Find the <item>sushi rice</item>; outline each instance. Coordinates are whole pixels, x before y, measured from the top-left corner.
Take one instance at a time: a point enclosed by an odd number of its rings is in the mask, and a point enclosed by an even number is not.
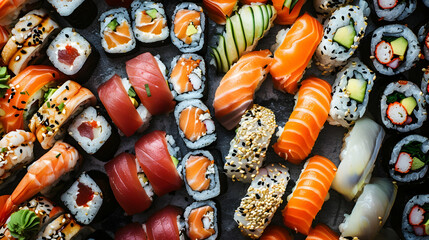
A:
[[[418,226],[414,226],[410,224],[410,215],[414,207],[417,206],[421,207],[429,203],[429,194],[424,194],[426,195],[416,195],[409,200],[406,204],[403,211],[402,220],[402,232],[405,239],[406,240],[424,240],[428,238],[428,236],[422,236],[418,236],[415,232],[415,227],[419,227]]]

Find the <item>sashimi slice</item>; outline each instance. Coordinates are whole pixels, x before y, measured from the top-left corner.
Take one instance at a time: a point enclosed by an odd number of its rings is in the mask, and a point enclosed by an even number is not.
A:
[[[145,240],[147,239],[145,231],[143,229],[141,224],[137,223],[130,223],[123,227],[118,230],[115,234],[115,240]]]
[[[144,227],[146,231],[148,239],[152,240],[180,240],[180,235],[178,223],[178,219],[182,213],[182,209],[174,206],[169,205],[152,215],[145,224]]]
[[[244,112],[252,106],[255,93],[265,79],[270,69],[270,65],[272,62],[272,53],[268,50],[261,50],[248,53],[242,56],[237,63],[233,65],[229,71],[225,75],[221,81],[216,91],[213,106],[215,110],[215,115],[218,120],[226,129],[230,130],[238,124]]]
[[[208,16],[214,21],[218,24],[224,25],[226,22],[226,18],[227,16],[231,16],[234,8],[237,4],[237,0],[203,0],[203,4],[207,11]]]
[[[173,100],[173,96],[161,71],[155,58],[148,51],[126,62],[126,70],[131,84],[134,88],[142,103],[152,115],[156,115],[168,113],[174,109],[175,103]]]

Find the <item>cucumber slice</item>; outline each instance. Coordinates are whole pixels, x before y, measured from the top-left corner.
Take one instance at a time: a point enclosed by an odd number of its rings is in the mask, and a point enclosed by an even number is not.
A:
[[[217,49],[217,51],[219,54],[221,62],[221,69],[218,69],[219,71],[226,72],[229,70],[229,66],[230,66],[228,62],[228,58],[226,53],[225,40],[224,36],[220,35],[219,37],[219,41]]]
[[[236,14],[230,18],[232,23],[233,30],[235,43],[237,47],[238,51],[238,54],[240,57],[245,50],[246,48],[246,42],[242,23],[239,15]]]
[[[230,18],[227,18],[226,21],[224,36],[225,38],[225,42],[226,52],[229,64],[230,67],[234,62],[238,60],[238,58],[239,54],[238,49],[235,43],[233,32],[232,22]]]
[[[263,36],[264,30],[264,23],[262,10],[260,6],[261,5],[254,5],[250,8],[252,8],[254,16],[255,34],[255,39],[261,38]]]
[[[216,48],[210,47],[212,51],[211,54],[211,55],[214,59],[216,63],[217,70],[220,71],[222,70],[222,64],[221,59],[219,53]]]
[[[266,29],[267,31],[269,24],[269,17],[267,7],[267,5],[260,5],[260,6],[262,10],[263,15],[264,27],[264,33]]]
[[[269,22],[270,22],[273,15],[273,7],[271,5],[267,5],[267,9],[269,14]]]
[[[255,23],[253,11],[251,7],[244,7],[240,10],[239,14],[241,21],[243,24],[243,30],[245,34],[246,42],[246,49],[253,44],[255,37]]]

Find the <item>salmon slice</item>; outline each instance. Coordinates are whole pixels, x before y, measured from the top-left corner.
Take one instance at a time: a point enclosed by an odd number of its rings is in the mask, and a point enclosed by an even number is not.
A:
[[[170,79],[173,84],[174,88],[175,91],[179,94],[192,91],[194,89],[192,84],[189,79],[189,76],[194,69],[199,66],[201,59],[193,60],[192,57],[187,58],[183,58],[183,57],[179,59],[171,73]]]
[[[318,224],[316,227],[311,229],[308,236],[307,236],[306,240],[338,240],[340,236],[335,232],[327,226],[324,224]]]
[[[298,164],[309,155],[316,141],[320,131],[327,119],[330,107],[331,95],[331,85],[325,81],[314,77],[310,77],[302,82],[302,85],[298,93],[299,96],[294,109],[287,122],[280,137],[273,147],[277,154],[291,163]]]
[[[214,209],[210,206],[205,206],[194,209],[190,212],[188,220],[189,226],[189,236],[191,240],[205,239],[215,234],[215,230],[212,228],[205,229],[203,221],[204,215],[210,212],[214,212]]]
[[[158,35],[162,33],[162,31],[165,26],[164,21],[165,23],[165,20],[160,18],[158,19],[156,19],[149,24],[142,26],[137,26],[138,29],[143,32],[150,33]]]
[[[268,72],[269,72],[272,61],[272,53],[268,50],[261,50],[248,53],[242,56],[237,63],[233,65],[229,71],[225,75],[221,81],[216,91],[213,106],[215,110],[215,115],[218,120],[226,129],[230,130],[238,124],[244,112],[252,106],[255,93],[265,79]]]
[[[204,123],[200,120],[200,115],[204,114],[205,113],[202,109],[195,107],[191,106],[186,108],[180,113],[179,122],[179,126],[182,131],[185,135],[186,138],[191,141],[194,142],[206,134],[206,127]]]
[[[323,27],[317,20],[306,13],[295,22],[287,33],[283,41],[274,53],[274,59],[270,70],[275,88],[288,93],[295,94],[298,89],[298,84],[315,51],[323,36]]]
[[[287,230],[283,227],[275,225],[269,225],[262,235],[259,239],[262,240],[293,240],[293,238],[289,231]]]
[[[186,180],[189,186],[195,191],[200,191],[200,192],[208,189],[210,185],[210,179],[206,177],[206,174],[208,167],[214,164],[214,160],[209,160],[207,157],[203,156],[190,156],[186,163]]]
[[[207,9],[207,13],[210,18],[218,24],[220,24],[224,25],[226,22],[226,18],[227,16],[231,16],[234,8],[237,4],[237,0],[203,0],[203,4],[206,9]]]
[[[329,190],[337,169],[335,165],[329,159],[317,155],[309,159],[303,172],[302,172],[290,199],[284,210],[282,212],[284,224],[295,231],[303,234],[308,235],[311,227],[312,222],[322,207]]]
[[[293,7],[291,12],[289,7],[284,7],[285,0],[273,0],[273,6],[276,10],[277,12],[277,16],[275,20],[275,23],[282,25],[289,25],[293,24],[299,15],[300,12],[302,7],[306,1],[307,0],[298,0],[294,6]]]
[[[113,31],[109,29],[106,31],[104,31],[104,38],[107,44],[109,49],[111,49],[121,45],[124,45],[131,41],[131,35],[130,28],[129,24],[125,21],[124,20],[121,24],[116,27],[116,31]]]
[[[196,29],[199,24],[200,26],[200,12],[193,10],[183,9],[178,11],[177,10],[174,21],[174,32],[177,38],[181,40],[187,44],[191,44],[192,40],[191,36],[188,36],[186,33],[188,26],[192,23]]]

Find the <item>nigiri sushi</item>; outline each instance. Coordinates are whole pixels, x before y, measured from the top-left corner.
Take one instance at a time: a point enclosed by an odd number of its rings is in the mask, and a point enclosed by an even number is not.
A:
[[[234,9],[237,4],[237,0],[203,0],[203,4],[207,11],[207,13],[210,19],[211,19],[218,24],[220,24],[224,25],[226,21],[226,18],[232,15]]]
[[[298,93],[298,98],[293,111],[284,127],[280,137],[273,147],[277,154],[291,163],[298,164],[309,155],[324,124],[327,119],[330,106],[331,96],[331,85],[325,81],[314,77],[310,77],[302,82],[302,85]]]
[[[328,225],[323,224],[319,224],[310,230],[310,231],[306,239],[307,240],[337,240],[339,239],[339,235],[327,226]]]
[[[242,116],[253,104],[254,95],[266,77],[269,71],[272,60],[272,53],[268,50],[263,50],[259,51],[255,51],[242,56],[238,62],[232,66],[230,70],[225,75],[221,81],[216,91],[213,106],[215,110],[215,116],[217,119],[226,129],[231,130],[238,124]]]
[[[275,20],[275,23],[282,25],[290,25],[294,23],[298,16],[302,8],[306,1],[306,0],[287,1],[283,0],[273,0],[273,6],[277,12],[277,16]]]
[[[293,237],[288,230],[287,230],[283,227],[275,225],[269,225],[266,229],[262,235],[259,239],[262,240],[293,240]]]
[[[323,34],[323,27],[318,21],[307,13],[305,14],[296,20],[296,21],[288,31],[282,30],[279,32],[276,38],[279,45],[274,54],[274,59],[270,69],[270,74],[272,75],[275,88],[288,93],[294,94],[298,89],[298,84],[303,76],[305,70],[308,66],[313,54],[322,38]]]
[[[185,224],[181,216],[183,212],[181,208],[174,206],[169,205],[150,216],[145,224],[143,224],[143,228],[147,235],[147,239],[154,239],[176,240],[185,239]]]
[[[312,222],[322,207],[329,190],[331,184],[335,176],[336,168],[335,164],[328,159],[324,157],[316,155],[309,159],[306,163],[292,192],[288,197],[288,203],[282,212],[284,224],[295,231],[307,235],[309,234]]]

